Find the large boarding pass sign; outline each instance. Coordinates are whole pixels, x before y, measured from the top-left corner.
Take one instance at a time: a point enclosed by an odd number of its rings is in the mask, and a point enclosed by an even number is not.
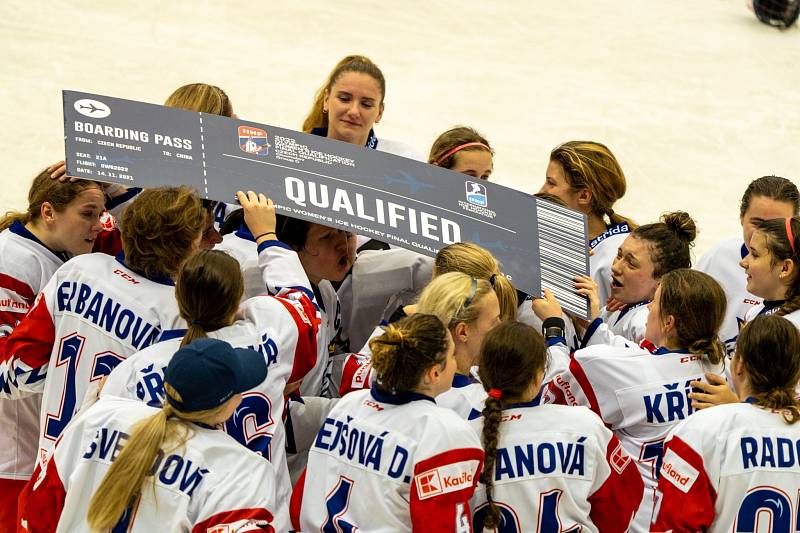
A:
[[[539,297],[544,286],[552,289],[567,310],[586,317],[587,302],[572,291],[572,275],[588,273],[586,216],[509,188],[478,180],[431,165],[366,148],[264,124],[92,94],[63,91],[67,170],[69,175],[132,187],[148,187],[183,184],[196,188],[201,197],[234,203],[236,190],[255,190],[271,197],[280,213],[344,229],[433,257],[446,244],[464,241],[477,243],[492,252],[502,263],[504,273],[521,289]]]

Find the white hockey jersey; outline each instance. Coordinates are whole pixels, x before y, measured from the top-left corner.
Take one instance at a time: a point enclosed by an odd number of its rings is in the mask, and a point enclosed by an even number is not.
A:
[[[204,426],[195,425],[184,447],[173,450],[166,448],[153,467],[154,475],[145,479],[141,496],[134,509],[128,511],[113,530],[129,532],[193,532],[274,531],[270,525],[275,511],[275,479],[272,465],[256,454],[245,450],[224,432]],[[90,533],[86,518],[89,503],[104,476],[124,445],[135,423],[160,411],[140,402],[108,396],[101,399],[77,417],[64,432],[50,459],[37,467],[33,481],[27,485],[20,498],[20,515],[21,531],[40,532]]]
[[[723,241],[704,254],[694,268],[713,277],[721,286],[726,294],[727,304],[725,318],[720,329],[719,337],[726,345],[726,350],[730,358],[733,354],[736,339],[743,324],[747,313],[752,307],[761,304],[763,299],[748,292],[746,288],[746,275],[739,263],[748,253],[747,248],[740,237]]]
[[[39,461],[52,450],[53,445],[82,403],[89,385],[105,376],[125,358],[157,341],[166,333],[187,327],[179,316],[172,281],[167,278],[149,279],[129,269],[121,256],[116,258],[100,253],[76,256],[58,269],[39,295],[30,311],[10,335],[0,340],[0,395],[5,398],[16,398],[28,392],[43,392],[40,422]]]
[[[273,464],[277,477],[277,499],[276,530],[283,531],[288,530],[288,505],[291,487],[286,459],[286,434],[284,428],[284,391],[287,384],[300,380],[316,363],[316,331],[319,321],[313,305],[304,294],[297,291],[288,291],[280,297],[260,296],[246,301],[239,310],[239,319],[233,325],[208,333],[209,337],[226,341],[235,347],[251,348],[261,353],[267,362],[268,374],[264,382],[243,394],[242,402],[232,417],[225,424],[224,429],[242,445],[263,456]],[[127,358],[112,371],[103,388],[102,394],[140,400],[153,407],[161,407],[164,399],[163,379],[166,368],[181,342],[180,338],[157,343]]]
[[[598,285],[598,289],[601,305],[605,305],[606,301],[611,295],[611,267],[620,246],[630,233],[632,229],[628,223],[622,223],[613,226],[590,241],[588,246],[593,253],[589,258],[591,276]]]
[[[744,322],[746,324],[760,315],[771,315],[777,313],[784,301],[769,302],[765,301],[761,303],[753,306],[745,313]],[[783,316],[785,318],[794,324],[800,330],[800,310],[796,310]]]
[[[393,395],[374,389],[354,392],[340,399],[330,412],[312,446],[306,473],[295,488],[292,498],[292,522],[303,531],[429,532],[440,531],[471,532],[471,515],[469,505],[482,465],[483,453],[479,439],[464,420],[450,410],[437,406],[432,398],[412,393]]]
[[[552,381],[547,392],[546,401],[563,404],[587,406],[598,415],[620,440],[626,450],[636,461],[645,483],[646,491],[631,531],[647,531],[651,520],[658,474],[661,464],[663,442],[672,427],[694,412],[687,394],[691,392],[690,381],[704,379],[704,372],[722,373],[723,364],[711,365],[705,362],[703,356],[681,351],[671,351],[661,348],[650,351],[616,337],[616,345],[595,345],[575,352],[567,371]]]
[[[65,254],[52,252],[17,220],[7,229],[0,234],[0,335],[5,336],[10,333],[27,312],[38,294],[55,272],[68,258]],[[37,393],[16,400],[0,399],[0,424],[4,428],[0,435],[0,478],[23,480],[30,478],[36,460],[39,435],[39,415],[41,407],[41,394]]]
[[[639,471],[618,440],[596,415],[585,408],[556,405],[535,406],[532,402],[509,406],[503,410],[495,461],[493,499],[501,513],[502,531],[527,532],[576,531],[588,532],[626,532],[642,500],[644,487]],[[473,526],[475,531],[483,531],[487,500],[484,483],[479,483],[473,499]],[[469,422],[478,436],[482,435],[484,418],[478,416]]]
[[[457,373],[454,375],[452,387],[446,391],[435,397],[436,404],[449,409],[453,411],[461,417],[466,420],[473,411],[481,411],[487,394],[479,380],[474,376],[467,376]]]
[[[245,227],[241,227],[235,232],[224,235],[222,242],[215,246],[215,250],[223,251],[234,258],[239,262],[244,282],[243,301],[258,295],[266,294],[267,290],[263,278],[262,271],[259,265],[259,257],[257,248],[252,235]]]
[[[337,292],[342,308],[342,322],[343,338],[349,339],[350,349],[358,349],[366,343],[374,329],[386,318],[385,314],[390,301],[395,302],[408,302],[415,298],[431,280],[432,275],[433,259],[405,249],[397,248],[388,250],[367,250],[359,253],[350,273],[345,279]]]
[[[333,346],[341,329],[341,308],[335,291],[328,280],[322,280],[318,286],[312,286],[295,251],[285,244],[276,240],[267,240],[258,245],[258,259],[269,294],[276,295],[288,287],[305,293],[319,308],[321,323],[318,331],[317,356],[316,366],[304,378],[299,392],[304,396],[317,396],[334,397],[338,395],[338,386],[341,379],[341,365],[338,366],[338,376],[333,376]],[[339,357],[343,365],[344,354]]]
[[[640,343],[645,337],[646,324],[649,311],[647,306],[650,302],[646,301],[630,305],[620,311],[609,312],[605,307],[602,308],[600,317],[608,327],[606,331],[611,334],[621,336],[635,344]],[[601,335],[599,331],[595,331],[592,335],[585,337],[583,346],[607,342],[605,335]]]
[[[660,503],[651,531],[708,531],[712,533],[735,531],[757,531],[788,532],[797,530],[798,509],[800,505],[800,424],[786,424],[780,412],[744,403],[717,406],[697,413],[674,428],[665,444],[665,452],[659,481]]]

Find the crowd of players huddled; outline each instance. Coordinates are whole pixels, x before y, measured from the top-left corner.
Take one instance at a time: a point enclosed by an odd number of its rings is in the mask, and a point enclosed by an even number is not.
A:
[[[613,210],[628,184],[612,150],[597,141],[568,141],[552,149],[539,197],[587,215],[591,275],[573,274],[575,291],[589,301],[589,320],[567,315],[551,291],[531,296],[517,290],[489,251],[469,241],[447,245],[433,258],[333,228],[279,214],[263,191],[241,191],[236,205],[201,200],[189,187],[136,189],[70,178],[58,163],[33,178],[26,210],[8,213],[0,222],[0,476],[0,531],[502,531],[731,531],[794,531],[800,502],[800,425],[796,393],[800,371],[800,193],[790,179],[769,175],[753,179],[741,197],[739,230],[692,265],[690,251],[697,229],[688,212],[652,213],[652,220],[634,222]],[[384,112],[385,80],[379,68],[365,56],[347,56],[337,64],[318,93],[302,131],[421,160],[413,147],[377,137],[374,128]],[[494,149],[476,130],[459,125],[439,135],[426,162],[478,179],[490,179]],[[179,87],[165,105],[237,118],[224,90],[202,83]]]

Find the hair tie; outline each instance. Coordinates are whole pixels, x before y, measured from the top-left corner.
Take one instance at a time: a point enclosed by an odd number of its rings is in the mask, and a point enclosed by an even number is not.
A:
[[[785,225],[787,237],[789,241],[793,256],[797,255],[795,248],[794,237],[791,229],[791,225],[792,217],[787,217],[785,220]]]
[[[488,390],[488,395],[493,398],[498,400],[502,398],[503,394],[501,390],[493,388],[490,388],[489,392]]]
[[[203,322],[199,320],[196,319],[191,321],[191,325],[195,325],[201,327],[203,327]]]
[[[492,274],[489,279],[489,281],[492,287],[494,287],[497,276],[497,274]]]
[[[452,155],[461,150],[465,148],[475,146],[479,146],[484,148],[491,153],[491,149],[485,144],[481,142],[469,142],[458,146],[450,150],[436,160],[434,164],[438,166],[445,160]]]

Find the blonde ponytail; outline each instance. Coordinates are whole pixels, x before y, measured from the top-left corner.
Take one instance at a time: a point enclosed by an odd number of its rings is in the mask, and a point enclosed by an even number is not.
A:
[[[115,526],[128,508],[140,497],[145,479],[155,475],[158,469],[155,462],[161,450],[170,451],[181,448],[192,435],[192,428],[185,422],[215,423],[226,410],[232,399],[212,409],[189,412],[184,412],[174,408],[167,400],[159,412],[152,416],[139,421],[132,427],[130,436],[120,453],[112,463],[90,501],[87,513],[87,523],[92,530],[107,531]],[[166,382],[164,388],[166,394],[178,401],[182,401],[181,395]]]

